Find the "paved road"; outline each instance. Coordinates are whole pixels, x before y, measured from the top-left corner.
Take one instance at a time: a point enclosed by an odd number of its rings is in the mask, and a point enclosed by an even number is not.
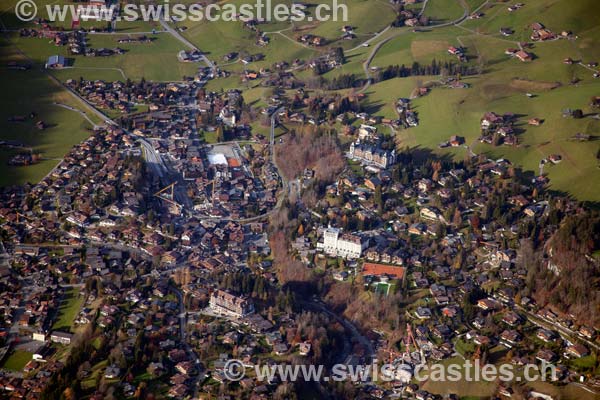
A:
[[[418,15],[418,18],[420,18],[423,14],[424,13],[429,0],[425,0],[423,3],[423,5]]]
[[[187,340],[186,332],[187,320],[187,313],[184,302],[183,296],[180,290],[174,286],[170,286],[169,289],[177,296],[179,304],[179,315],[180,339],[185,348],[185,350],[188,354],[192,362],[199,368],[200,360],[197,354],[192,348]],[[193,389],[193,394],[192,399],[198,399],[198,392],[199,378],[203,375],[200,370],[198,373],[192,376],[190,385]]]
[[[155,175],[159,177],[159,178],[163,178],[167,170],[167,169],[161,156],[147,140],[141,139],[140,138],[139,142],[143,150],[146,162],[152,169]]]
[[[120,68],[104,67],[90,67],[70,66],[66,66],[62,68],[65,69],[73,69],[94,70],[110,70],[119,72],[121,74],[122,78],[126,80],[127,78],[124,71]]]
[[[387,25],[384,29],[377,33],[371,38],[363,42],[357,46],[353,48],[346,51],[345,52],[345,53],[349,53],[368,46],[364,46],[370,44],[370,43],[378,38],[386,32],[391,28],[391,25]]]
[[[85,119],[95,128],[98,126],[89,118],[85,111],[82,111],[74,107],[64,104],[56,102],[52,103],[59,107],[64,108],[68,110],[73,111],[78,113]]]
[[[556,330],[563,335],[569,338],[570,342],[583,342],[588,346],[596,350],[596,351],[600,351],[600,346],[595,343],[584,338],[578,335],[576,332],[557,323],[541,317],[531,312],[524,308],[519,305],[515,305],[515,308],[524,313],[529,321],[535,325],[540,326],[547,329]]]
[[[402,30],[377,43],[369,55],[367,59],[363,64],[363,69],[367,79],[366,83],[360,91],[358,91],[362,93],[368,89],[372,82],[372,78],[369,71],[370,65],[375,56],[382,46],[391,40],[396,38],[411,31],[407,30]],[[467,18],[469,14],[469,9],[467,4],[462,0],[457,0],[464,9],[463,15],[459,18],[453,21],[448,22],[435,25],[431,25],[423,28],[429,30],[436,29],[448,26],[459,24]],[[424,5],[423,11],[425,7]]]

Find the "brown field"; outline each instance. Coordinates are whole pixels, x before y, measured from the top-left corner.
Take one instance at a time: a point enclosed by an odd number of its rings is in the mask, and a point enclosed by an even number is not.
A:
[[[413,58],[417,60],[421,59],[426,56],[444,51],[448,49],[449,45],[449,41],[429,40],[420,40],[418,41],[412,41],[411,46],[411,51]]]
[[[504,98],[514,95],[519,92],[511,84],[499,83],[490,83],[488,84],[483,84],[481,87],[481,96],[487,101],[493,101]]]
[[[557,88],[561,86],[561,82],[554,82],[534,81],[523,79],[516,78],[511,81],[510,86],[515,89],[525,92],[531,92],[548,91]]]

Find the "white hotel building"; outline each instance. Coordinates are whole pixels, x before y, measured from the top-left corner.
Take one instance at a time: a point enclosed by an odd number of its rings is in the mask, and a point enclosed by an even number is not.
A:
[[[323,242],[318,242],[317,247],[325,253],[331,256],[337,256],[351,259],[360,257],[362,253],[368,246],[369,240],[354,234],[341,234],[341,230],[333,227],[328,227],[323,234]]]

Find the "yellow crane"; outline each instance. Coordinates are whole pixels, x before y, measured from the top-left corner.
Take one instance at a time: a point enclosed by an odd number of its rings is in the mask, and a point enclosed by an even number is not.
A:
[[[176,182],[174,182],[155,193],[154,196],[155,196],[161,199],[178,208],[179,210],[183,208],[183,206],[175,201],[174,198],[174,187],[176,184]]]
[[[215,179],[210,180],[203,184],[205,189],[207,185],[212,184],[211,201],[214,201],[214,196],[216,188],[217,178],[213,178]]]
[[[20,222],[20,217],[23,217],[26,221],[30,221],[30,218],[29,218],[25,215],[17,211],[16,214],[16,223],[19,224]]]

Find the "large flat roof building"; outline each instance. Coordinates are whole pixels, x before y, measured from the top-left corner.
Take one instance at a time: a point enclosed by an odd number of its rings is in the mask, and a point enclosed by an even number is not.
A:
[[[362,253],[368,246],[368,239],[362,238],[361,236],[354,234],[342,234],[340,229],[329,227],[323,232],[323,242],[318,244],[318,247],[322,249],[327,255],[343,257],[350,259],[361,257]]]

